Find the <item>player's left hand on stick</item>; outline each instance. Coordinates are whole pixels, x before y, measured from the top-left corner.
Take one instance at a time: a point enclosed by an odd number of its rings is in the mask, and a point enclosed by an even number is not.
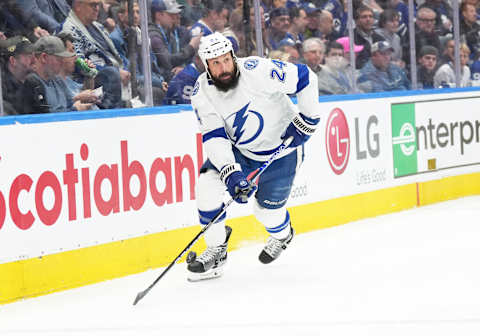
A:
[[[220,177],[227,187],[229,193],[232,197],[237,203],[247,203],[249,197],[253,194],[256,189],[256,186],[248,181],[246,177],[242,171],[239,164],[231,164],[223,167],[220,173]]]
[[[288,147],[296,147],[301,145],[307,141],[314,132],[319,121],[319,119],[315,119],[309,118],[305,116],[301,113],[294,116],[294,118],[287,128],[281,139],[287,139],[291,136],[293,139]]]

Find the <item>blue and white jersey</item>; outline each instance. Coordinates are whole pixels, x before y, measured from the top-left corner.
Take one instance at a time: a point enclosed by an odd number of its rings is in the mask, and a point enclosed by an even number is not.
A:
[[[206,24],[206,23],[201,20],[199,20],[193,25],[192,26],[190,30],[192,38],[193,37],[200,35],[202,32],[203,34],[203,36],[207,36],[213,33],[213,30],[209,27]]]
[[[296,113],[300,112],[307,118],[318,119],[320,115],[318,99],[318,91],[317,76],[306,66],[302,64],[295,64],[257,57],[237,58],[238,69],[240,73],[239,82],[235,88],[225,92],[218,90],[204,73],[197,79],[191,98],[192,105],[199,120],[204,146],[208,157],[215,167],[220,170],[224,165],[235,163],[232,146],[236,147],[245,157],[259,161],[265,161],[282,143],[281,137]],[[298,105],[293,104],[287,94],[297,94]],[[295,149],[288,149],[282,154],[286,155]]]
[[[192,64],[187,65],[183,70],[173,77],[168,86],[168,90],[162,102],[167,105],[178,104],[191,104],[190,98],[197,79],[199,77],[200,73],[194,63],[190,63]]]
[[[333,20],[333,29],[336,33],[336,35],[340,37],[345,35],[347,22],[348,18],[348,13],[344,9],[342,1],[336,0],[330,0],[325,3],[322,9],[328,11],[332,14]]]

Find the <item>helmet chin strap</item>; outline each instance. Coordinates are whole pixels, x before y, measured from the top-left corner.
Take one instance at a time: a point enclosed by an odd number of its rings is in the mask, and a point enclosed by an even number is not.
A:
[[[230,53],[232,56],[233,61],[235,65],[236,71],[235,75],[238,76],[239,74],[239,70],[237,61],[237,57],[236,56],[233,52],[234,51],[230,51]],[[208,64],[208,60],[206,60],[204,66],[205,64],[205,70],[207,74],[207,78],[208,80],[212,80],[212,77],[209,68]]]

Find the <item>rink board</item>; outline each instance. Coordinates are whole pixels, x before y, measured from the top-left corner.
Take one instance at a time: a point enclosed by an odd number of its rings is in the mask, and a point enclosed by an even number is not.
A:
[[[15,149],[0,152],[2,175],[0,190],[0,304],[96,282],[167,265],[198,232],[193,188],[199,167],[204,157],[199,136],[183,136],[172,145],[172,135],[197,133],[196,119],[187,106],[130,111],[113,112],[6,118],[1,125],[4,142],[18,139]],[[479,145],[477,132],[478,118],[474,112],[478,102],[478,92],[471,90],[454,90],[450,93],[407,96],[366,95],[322,102],[322,126],[305,147],[306,160],[298,175],[288,205],[294,227],[298,234],[436,202],[480,193]],[[228,223],[234,228],[230,250],[267,239],[264,229],[251,215],[250,207],[233,205],[230,210]],[[409,120],[420,135],[417,140],[408,133],[412,128],[403,127]],[[453,106],[458,106],[457,118],[451,118]],[[204,249],[201,240],[196,250]],[[143,170],[145,178],[136,175]],[[89,172],[91,179],[84,179]]]

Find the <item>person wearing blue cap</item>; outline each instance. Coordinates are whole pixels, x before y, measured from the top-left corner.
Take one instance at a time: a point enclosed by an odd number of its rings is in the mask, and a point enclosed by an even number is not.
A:
[[[268,41],[271,46],[274,50],[278,49],[280,41],[288,37],[287,34],[288,30],[290,27],[290,18],[289,13],[287,9],[283,7],[273,9],[270,13],[269,17],[270,22],[270,26],[267,32]]]
[[[319,31],[319,22],[320,18],[319,17],[321,13],[322,12],[320,8],[316,7],[313,3],[309,2],[305,2],[302,7],[305,11],[307,15],[307,21],[308,21],[306,29],[305,28],[304,39],[305,39],[313,37],[318,37],[320,36]]]

